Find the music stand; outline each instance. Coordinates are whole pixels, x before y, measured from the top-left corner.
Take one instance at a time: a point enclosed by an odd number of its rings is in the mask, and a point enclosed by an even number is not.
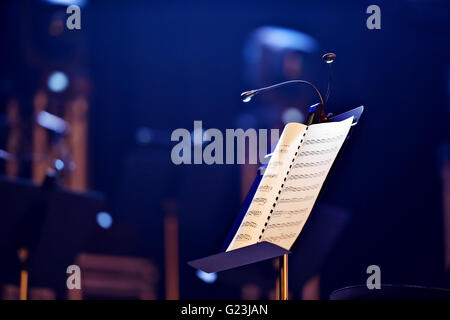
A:
[[[262,178],[262,174],[258,174],[248,194],[247,195],[224,245],[222,248],[222,252],[187,262],[192,267],[208,273],[219,272],[274,258],[279,258],[279,286],[278,298],[281,300],[287,300],[288,296],[288,256],[291,252],[277,245],[264,241],[252,245],[229,251],[225,250],[235,232],[241,223]],[[343,120],[353,116],[353,120],[352,127],[357,124],[364,109],[363,105],[336,116],[328,117],[323,117],[323,109],[318,108],[318,104],[310,107],[307,125],[326,122],[335,122]],[[349,137],[351,132],[346,136]]]
[[[105,202],[102,194],[95,192],[76,193],[58,187],[49,189],[20,179],[9,179],[0,177],[0,191],[2,203],[0,230],[0,247],[9,257],[2,256],[10,265],[1,267],[6,269],[5,280],[9,282],[14,280],[16,271],[18,267],[15,253],[20,248],[26,248],[30,253],[30,257],[22,267],[30,271],[30,284],[37,286],[43,286],[53,288],[60,293],[65,292],[66,268],[74,262],[75,256],[83,250],[87,239],[96,226],[96,214],[105,209]]]

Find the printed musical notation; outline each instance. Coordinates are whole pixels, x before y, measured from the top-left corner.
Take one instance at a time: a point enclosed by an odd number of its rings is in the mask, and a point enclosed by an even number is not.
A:
[[[293,169],[298,168],[311,167],[315,167],[327,165],[331,163],[332,159],[325,159],[327,160],[323,160],[315,162],[301,162],[296,164],[292,167]]]
[[[309,179],[321,177],[327,174],[327,171],[320,171],[320,172],[308,174],[302,174],[296,175],[298,174],[289,175],[287,178],[288,181],[291,180],[305,179]]]
[[[339,135],[337,136],[332,137],[328,138],[316,139],[311,139],[304,142],[304,144],[309,145],[317,144],[330,143],[336,142],[342,139],[343,135]]]
[[[320,184],[313,184],[315,185],[304,186],[300,186],[296,187],[292,186],[288,186],[284,187],[282,191],[283,193],[288,192],[296,192],[309,191],[314,190],[320,187]]]
[[[258,225],[254,222],[250,221],[246,221],[242,223],[243,228],[244,227],[247,227],[256,228],[257,226]]]
[[[311,156],[315,156],[328,154],[333,153],[337,151],[339,147],[336,146],[336,147],[326,149],[318,150],[301,151],[299,154],[300,157]]]
[[[272,219],[268,219],[268,222],[264,232],[264,240],[271,242],[286,248],[290,248],[301,231],[305,222],[311,211],[313,204],[319,192],[331,166],[346,136],[351,123],[350,120],[345,123],[334,125],[322,124],[310,126],[303,139],[303,143],[298,146],[298,144],[292,146],[295,150],[295,156],[292,160],[288,169],[282,185],[280,196],[277,200],[274,209],[271,214]],[[294,235],[288,232],[295,229],[296,231]]]
[[[315,198],[313,197],[315,196],[304,196],[306,197],[302,197],[286,198],[282,198],[277,201],[281,204],[282,203],[293,203],[300,202],[309,201]]]
[[[268,192],[272,190],[273,188],[273,187],[267,184],[265,185],[260,186],[259,185],[258,190],[264,192]]]
[[[270,242],[275,243],[282,240],[287,240],[298,237],[297,236],[297,233],[292,232],[290,233],[281,233],[280,235],[264,237],[264,240]]]
[[[237,234],[236,239],[238,241],[248,241],[252,239],[252,236],[248,234],[244,234],[240,233],[241,234]]]
[[[248,215],[251,216],[260,216],[262,213],[262,211],[258,210],[250,210],[249,212],[248,210]]]
[[[261,204],[265,204],[267,201],[267,199],[265,198],[256,198],[252,201],[255,203]]]
[[[303,220],[297,220],[297,221],[278,223],[273,223],[268,225],[267,228],[268,229],[286,228],[291,227],[298,226],[302,224],[303,224]]]
[[[313,207],[314,202],[325,180],[329,170],[343,143],[352,123],[352,118],[339,122],[315,124],[308,127],[297,123],[291,123],[286,126],[272,155],[251,203],[232,241],[226,251],[236,249],[263,241],[268,241],[289,250],[301,231]]]
[[[309,210],[309,206],[305,208],[292,210],[274,210],[272,214],[275,216],[289,216],[289,217],[293,215],[305,214]]]

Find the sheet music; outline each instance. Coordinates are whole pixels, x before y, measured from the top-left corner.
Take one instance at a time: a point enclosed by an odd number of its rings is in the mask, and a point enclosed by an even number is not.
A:
[[[353,116],[343,121],[318,124],[307,126],[296,123],[291,123],[286,126],[269,162],[268,166],[246,214],[227,251],[236,249],[263,241],[267,241],[278,245],[286,249],[290,249],[300,233],[313,207],[321,188],[332,165],[347,135],[353,120]]]
[[[262,239],[262,231],[265,227],[269,214],[272,209],[285,178],[288,170],[297,149],[301,144],[307,129],[306,125],[298,123],[290,123],[285,126],[278,142],[261,180],[258,188],[243,220],[228,248],[227,251],[236,249],[256,243]]]
[[[354,118],[352,117],[340,122],[316,124],[309,126],[305,138],[297,156],[296,156],[280,194],[276,205],[272,213],[267,226],[263,234],[261,241],[267,241],[278,245],[286,249],[290,249],[299,235],[312,209],[328,173],[341,147],[345,140]]]

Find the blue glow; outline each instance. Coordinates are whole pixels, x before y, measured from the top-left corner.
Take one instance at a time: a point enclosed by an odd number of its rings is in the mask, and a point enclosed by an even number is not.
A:
[[[49,130],[51,130],[57,133],[61,134],[65,133],[68,128],[68,125],[66,121],[65,121],[61,118],[50,113],[45,111],[41,111],[37,116],[37,121],[39,125]]]
[[[60,159],[56,159],[54,163],[54,167],[59,171],[63,170],[64,168],[64,162]]]
[[[6,151],[2,149],[0,149],[0,159],[8,160],[11,159],[11,154]]]
[[[304,119],[304,115],[296,108],[289,108],[285,110],[282,115],[282,120],[284,124],[290,123],[293,122],[303,123]]]
[[[255,33],[256,37],[263,43],[269,46],[282,49],[286,49],[299,50],[304,52],[311,53],[317,50],[318,44],[316,40],[312,37],[302,32],[296,30],[279,27],[271,26],[265,26],[257,29]]]
[[[236,126],[237,128],[241,128],[245,130],[250,129],[248,128],[253,128],[257,127],[257,121],[254,115],[245,113],[243,113],[238,116],[235,122],[236,122]]]
[[[216,273],[207,273],[203,271],[199,270],[197,270],[196,274],[198,278],[199,278],[203,281],[210,284],[215,282],[216,281],[218,276],[217,275]]]
[[[106,229],[110,228],[113,222],[112,216],[109,213],[105,212],[98,212],[97,215],[96,219],[98,224],[101,228]]]
[[[85,5],[87,1],[88,0],[44,0],[45,2],[56,5],[62,5],[66,6],[73,5],[77,5],[81,7]]]
[[[60,92],[64,91],[67,87],[69,83],[68,76],[67,78],[66,74],[60,71],[54,71],[49,75],[48,80],[48,86],[51,91],[56,92]]]
[[[136,139],[138,143],[143,144],[147,144],[151,142],[153,134],[151,130],[152,129],[150,129],[146,127],[142,127],[138,129],[136,133]]]

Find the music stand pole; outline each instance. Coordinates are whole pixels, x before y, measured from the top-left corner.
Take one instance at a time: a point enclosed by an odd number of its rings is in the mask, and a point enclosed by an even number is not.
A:
[[[288,300],[288,254],[283,254],[279,259],[279,277],[280,275],[279,288],[280,291],[278,295],[279,299],[280,300]]]
[[[25,266],[25,264],[28,258],[28,251],[27,249],[22,247],[18,251],[18,257],[21,263],[20,282],[19,299],[22,300],[27,300],[28,284],[28,272]]]

